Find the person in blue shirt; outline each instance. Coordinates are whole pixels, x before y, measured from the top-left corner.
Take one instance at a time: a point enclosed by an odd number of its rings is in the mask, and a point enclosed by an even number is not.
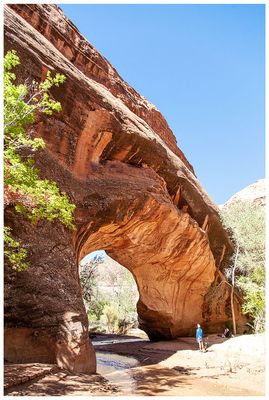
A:
[[[205,349],[203,341],[203,331],[200,325],[201,324],[197,324],[196,335],[196,341],[198,342],[199,346],[199,350],[205,352]]]

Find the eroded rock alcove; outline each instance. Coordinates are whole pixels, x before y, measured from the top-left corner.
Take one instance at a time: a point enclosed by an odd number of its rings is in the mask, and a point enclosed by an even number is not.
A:
[[[5,6],[5,50],[16,49],[21,60],[21,65],[16,72],[19,81],[23,82],[28,77],[39,80],[44,77],[48,69],[66,74],[67,80],[63,88],[53,90],[53,95],[61,102],[63,111],[47,119],[40,119],[35,126],[35,135],[43,137],[47,144],[46,150],[37,157],[36,162],[42,176],[54,180],[76,205],[75,231],[69,231],[60,224],[41,220],[35,227],[9,207],[5,212],[5,221],[12,227],[14,235],[28,248],[30,267],[25,273],[16,273],[7,267],[5,279],[5,356],[8,361],[54,363],[77,372],[94,372],[96,367],[95,354],[88,337],[87,317],[84,309],[78,275],[78,264],[84,256],[94,250],[102,248],[117,261],[130,270],[136,280],[140,296],[137,308],[141,327],[153,340],[169,339],[194,333],[196,323],[200,322],[208,332],[222,329],[223,323],[231,319],[228,285],[218,283],[223,279],[221,270],[232,251],[232,245],[221,224],[217,209],[196,178],[192,167],[177,147],[175,138],[159,111],[124,82],[107,60],[98,53],[55,5],[23,5]],[[240,308],[237,303],[236,312],[240,316]]]

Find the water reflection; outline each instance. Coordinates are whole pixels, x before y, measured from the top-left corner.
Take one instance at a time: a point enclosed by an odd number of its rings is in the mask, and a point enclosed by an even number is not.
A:
[[[105,339],[97,339],[99,340],[92,339],[91,341],[94,347],[95,346],[109,345],[112,344],[119,343],[138,342],[145,341],[145,339],[137,338],[133,338],[121,336],[120,336],[116,338],[111,338],[109,337]],[[147,338],[146,340],[148,340]]]
[[[122,393],[126,395],[134,392],[136,385],[135,381],[132,377],[131,368],[136,367],[140,365],[139,361],[132,357],[128,357],[112,353],[102,352],[96,352],[97,362],[97,372],[103,376],[107,379],[113,384],[119,387]]]

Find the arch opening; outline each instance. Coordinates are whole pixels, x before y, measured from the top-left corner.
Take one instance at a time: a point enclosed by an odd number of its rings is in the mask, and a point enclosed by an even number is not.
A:
[[[117,335],[127,334],[130,330],[138,329],[138,318],[136,306],[139,298],[139,294],[136,282],[131,272],[113,258],[109,256],[105,250],[96,250],[83,257],[79,264],[79,273],[84,305],[85,307],[89,325],[89,332],[90,338],[96,334],[119,334]]]

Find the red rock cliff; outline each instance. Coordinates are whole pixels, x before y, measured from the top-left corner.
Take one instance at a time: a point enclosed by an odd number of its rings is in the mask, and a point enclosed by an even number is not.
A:
[[[148,124],[166,143],[172,151],[180,157],[188,168],[194,173],[193,168],[186,159],[184,155],[177,146],[176,139],[166,121],[156,107],[140,95],[121,78],[113,67],[81,34],[75,26],[63,13],[60,8],[45,5],[41,8],[37,5],[28,5],[14,4],[10,6],[46,38],[74,65],[88,77],[105,86],[114,96],[118,98],[135,114],[145,120]]]
[[[177,148],[175,138],[159,111],[124,82],[110,64],[86,40],[55,5],[11,5],[5,7],[5,49],[16,49],[22,62],[16,73],[20,82],[29,77],[41,80],[48,69],[66,74],[67,80],[63,88],[54,90],[53,95],[61,101],[63,112],[36,123],[36,135],[42,136],[47,144],[46,150],[39,154],[36,161],[42,176],[55,180],[76,205],[76,232],[70,232],[60,225],[43,221],[34,227],[8,207],[5,217],[16,235],[28,249],[31,266],[27,272],[18,274],[6,269],[5,346],[6,357],[9,361],[24,362],[55,362],[74,371],[91,372],[95,370],[95,355],[88,338],[87,319],[83,305],[78,274],[78,262],[92,250],[102,249],[132,272],[137,283],[140,296],[137,308],[141,327],[146,331],[151,339],[169,338],[192,334],[198,321],[208,330],[222,329],[223,323],[231,318],[227,285],[217,285],[222,278],[220,270],[233,248],[220,222],[217,208],[200,185],[183,153]]]

